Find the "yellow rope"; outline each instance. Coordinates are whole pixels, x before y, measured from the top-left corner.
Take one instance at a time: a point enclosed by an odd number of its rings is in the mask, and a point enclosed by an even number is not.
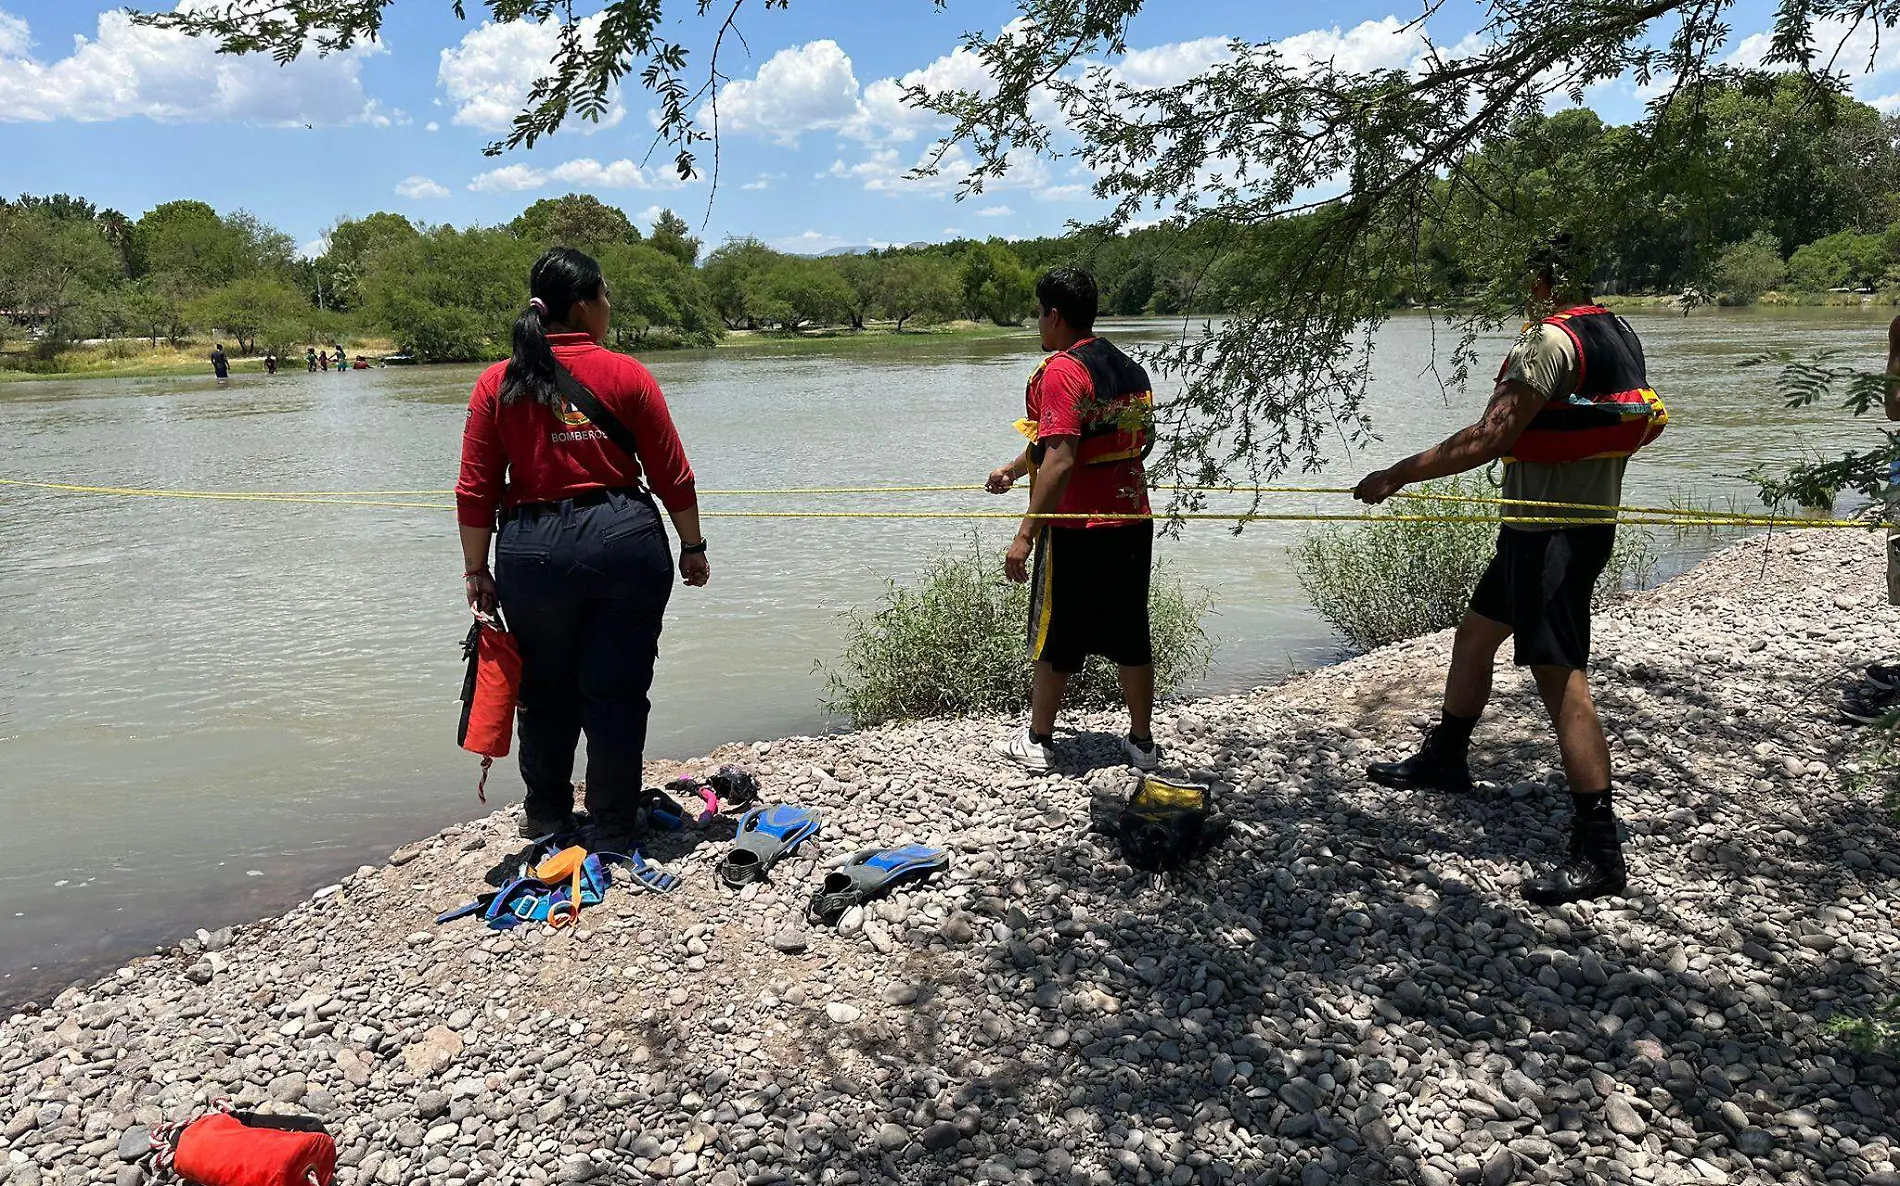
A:
[[[1187,512],[1178,514],[1086,513],[1054,513],[1029,516],[1013,511],[823,511],[819,510],[743,511],[702,510],[701,518],[757,519],[985,520],[1008,519],[1142,521],[1171,519],[1236,522],[1503,523],[1545,526],[1599,525],[1612,521],[1605,516],[1579,517],[1503,515],[1396,515],[1365,512],[1346,514],[1250,512],[1231,513]],[[216,492],[42,482],[0,477],[0,485],[53,492],[216,501],[280,503],[441,510],[454,509],[454,504],[354,497],[379,492]],[[1767,515],[1698,513],[1690,517],[1681,512],[1635,507],[1601,508],[1591,505],[1419,494],[1411,497],[1490,503],[1525,503],[1562,509],[1618,510],[1620,523],[1636,525],[1867,529],[1880,526],[1877,521],[1793,518]],[[801,488],[771,491],[702,491],[705,495],[853,493],[900,493],[980,487],[863,487],[855,488]],[[1340,488],[1282,488],[1272,489],[1277,493],[1350,493]],[[1249,492],[1247,488],[1217,488],[1224,491]]]
[[[341,491],[200,491],[76,485],[0,478],[1,485],[73,492],[234,501],[334,502],[339,505],[404,506],[434,507],[439,504],[366,502],[360,500],[450,496],[452,489]],[[1667,508],[1622,505],[1611,509],[1596,504],[1403,490],[1392,498],[1487,505],[1539,507],[1546,510],[1617,511],[1621,514],[1727,522],[1734,520],[1819,523],[1776,516],[1699,508]],[[919,485],[911,486],[858,486],[743,489],[702,489],[696,493],[706,497],[729,497],[979,492],[987,489],[979,485]],[[1223,494],[1271,494],[1350,495],[1352,487],[1156,485],[1153,490]]]

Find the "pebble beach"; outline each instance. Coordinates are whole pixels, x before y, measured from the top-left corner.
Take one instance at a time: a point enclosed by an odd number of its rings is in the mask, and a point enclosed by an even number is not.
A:
[[[1900,1183],[1900,1061],[1849,1051],[1827,1020],[1868,1014],[1900,992],[1900,846],[1866,731],[1839,717],[1838,696],[1861,665],[1900,658],[1900,610],[1886,605],[1882,539],[1861,533],[1794,532],[1750,538],[1598,616],[1593,685],[1611,740],[1632,885],[1626,897],[1543,912],[1516,894],[1530,864],[1562,854],[1569,814],[1554,742],[1528,678],[1505,667],[1472,749],[1479,789],[1464,797],[1390,792],[1363,779],[1367,760],[1407,753],[1436,714],[1449,636],[1423,637],[1240,696],[1167,704],[1155,722],[1171,767],[1213,783],[1231,835],[1189,872],[1160,879],[1132,870],[1091,822],[1132,788],[1110,713],[1065,718],[1062,772],[1038,777],[1001,765],[987,745],[1013,721],[939,720],[725,747],[695,763],[652,765],[651,782],[736,761],[759,775],[765,799],[820,811],[823,833],[744,892],[726,890],[712,873],[732,823],[656,837],[646,856],[686,881],[665,897],[617,886],[570,931],[432,921],[520,858],[514,807],[408,845],[273,920],[194,936],[0,1022],[0,1185],[145,1184],[150,1128],[202,1115],[216,1101],[320,1117],[338,1141],[343,1186],[502,1183],[1280,1183]],[[917,841],[951,849],[950,869],[820,927],[804,911],[823,872],[860,848]]]

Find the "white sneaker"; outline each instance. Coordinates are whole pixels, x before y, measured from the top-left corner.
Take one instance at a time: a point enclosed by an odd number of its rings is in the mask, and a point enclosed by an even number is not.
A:
[[[1149,750],[1144,750],[1134,743],[1130,736],[1124,735],[1121,739],[1121,747],[1129,764],[1138,770],[1151,771],[1159,767],[1161,760],[1161,751],[1157,742]]]
[[[1006,738],[1000,738],[992,742],[991,748],[995,752],[1014,761],[1032,772],[1048,772],[1058,768],[1058,756],[1053,746],[1038,743],[1032,738],[1030,729],[1026,726],[1019,731]]]

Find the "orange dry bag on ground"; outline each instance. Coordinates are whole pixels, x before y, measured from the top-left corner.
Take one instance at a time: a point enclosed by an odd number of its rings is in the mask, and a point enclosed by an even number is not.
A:
[[[198,1186],[330,1186],[334,1178],[337,1154],[333,1139],[313,1121],[237,1115],[219,1112],[196,1119],[177,1135],[169,1166],[177,1176]]]
[[[462,710],[457,743],[463,748],[483,756],[482,773],[477,796],[484,805],[486,776],[493,760],[510,753],[513,721],[517,702],[522,666],[517,642],[509,632],[477,621],[472,625],[463,645],[467,664],[462,694]]]

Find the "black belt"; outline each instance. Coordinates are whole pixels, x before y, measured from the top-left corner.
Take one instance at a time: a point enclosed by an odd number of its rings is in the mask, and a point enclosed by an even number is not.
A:
[[[603,504],[616,495],[644,501],[649,497],[644,487],[620,488],[596,487],[562,500],[550,501],[528,502],[505,508],[501,511],[500,522],[504,524],[525,514],[539,514],[558,510],[564,507],[580,508]]]

